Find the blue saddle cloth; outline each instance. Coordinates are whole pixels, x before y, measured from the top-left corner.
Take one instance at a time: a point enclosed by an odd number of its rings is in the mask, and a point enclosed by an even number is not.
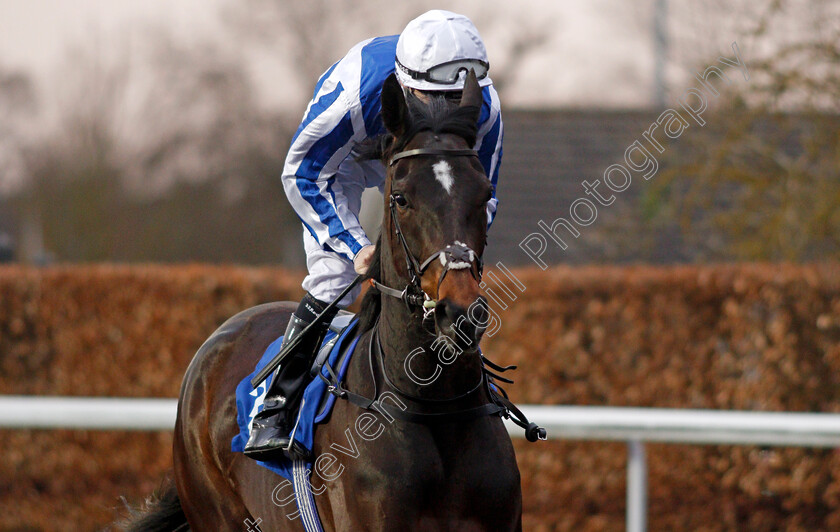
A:
[[[281,350],[283,335],[269,345],[252,373],[239,383],[236,389],[237,422],[239,427],[239,433],[232,439],[231,448],[233,452],[242,452],[249,438],[250,426],[254,416],[262,410],[268,382],[264,382],[253,390],[250,380],[258,372]],[[332,393],[324,397],[328,385],[321,379],[316,377],[304,390],[299,422],[293,438],[309,450],[312,450],[315,425],[322,422],[330,413],[336,398]],[[256,462],[260,465],[288,479],[293,480],[292,463],[279,452],[276,460]],[[358,320],[354,320],[340,333],[340,337],[332,349],[327,360],[334,369],[344,346],[356,327]],[[339,380],[343,380],[353,351],[359,338],[355,337],[347,348],[348,355],[343,358],[336,374]],[[323,343],[329,342],[337,333],[329,331]],[[326,368],[322,367],[320,371],[326,377],[328,373]]]

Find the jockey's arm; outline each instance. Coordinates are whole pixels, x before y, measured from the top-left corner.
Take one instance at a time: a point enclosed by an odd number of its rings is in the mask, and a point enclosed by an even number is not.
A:
[[[503,125],[498,95],[492,85],[483,88],[483,102],[478,125],[477,147],[480,161],[492,186],[492,197],[487,206],[488,230],[494,219],[498,203],[496,195],[496,190],[502,158],[503,130]]]
[[[307,229],[322,247],[336,252],[352,261],[361,249],[371,244],[364,232],[357,217],[359,202],[365,183],[348,182],[348,173],[343,173],[341,182],[335,182],[339,167],[360,140],[367,136],[362,125],[360,132],[353,118],[352,103],[345,98],[346,93],[324,91],[310,104],[308,112],[293,138],[283,171],[283,184],[290,203]],[[492,186],[492,197],[487,206],[488,229],[494,219],[498,202],[496,190],[502,155],[503,126],[498,95],[491,85],[483,89],[483,102],[478,125],[477,147],[480,161]]]
[[[312,103],[307,114],[293,138],[284,167],[282,179],[286,194],[293,208],[307,229],[323,248],[329,249],[352,261],[360,250],[371,243],[361,226],[357,217],[358,208],[354,211],[351,206],[359,204],[364,183],[353,183],[351,177],[343,176],[340,183],[336,178],[341,164],[348,156],[364,132],[359,133],[355,130],[349,106],[340,92],[337,98],[331,98],[329,93]]]

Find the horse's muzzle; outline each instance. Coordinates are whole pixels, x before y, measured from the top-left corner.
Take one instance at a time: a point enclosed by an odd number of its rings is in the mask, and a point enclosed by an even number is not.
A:
[[[463,349],[469,349],[477,346],[488,325],[490,317],[485,298],[480,295],[467,309],[448,298],[438,301],[435,310],[435,322],[439,333],[445,335],[453,340]]]

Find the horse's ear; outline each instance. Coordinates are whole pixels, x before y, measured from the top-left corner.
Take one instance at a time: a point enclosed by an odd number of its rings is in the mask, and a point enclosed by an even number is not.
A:
[[[482,91],[478,83],[475,72],[472,68],[470,70],[466,77],[460,104],[460,107],[475,107],[475,115],[474,119],[477,123],[480,113],[480,109],[483,102]]]
[[[403,89],[397,80],[396,75],[392,73],[386,79],[383,85],[381,95],[382,119],[387,130],[396,137],[400,137],[405,132],[408,120],[408,110]]]

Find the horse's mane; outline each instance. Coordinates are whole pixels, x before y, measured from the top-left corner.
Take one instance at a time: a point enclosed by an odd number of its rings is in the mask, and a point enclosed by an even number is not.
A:
[[[429,103],[424,103],[410,93],[407,98],[410,119],[403,134],[397,137],[387,132],[362,143],[358,150],[357,160],[380,160],[384,162],[394,153],[402,150],[414,136],[423,131],[429,131],[435,134],[452,134],[462,137],[470,147],[475,145],[477,134],[477,123],[475,119],[478,113],[474,106],[456,107],[442,95],[430,95]],[[369,289],[363,298],[359,315],[359,332],[365,332],[373,327],[381,311],[381,294],[376,289]],[[381,283],[381,244],[382,238],[380,233],[370,267],[363,280],[373,279]]]

